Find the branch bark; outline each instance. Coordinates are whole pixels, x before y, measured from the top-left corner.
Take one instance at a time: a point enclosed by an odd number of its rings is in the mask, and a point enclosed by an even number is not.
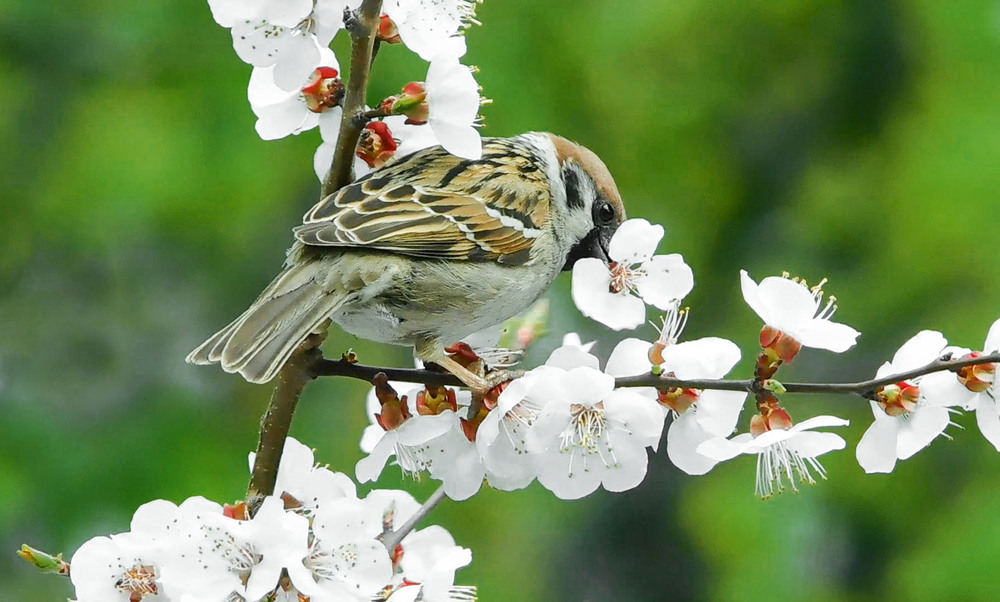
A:
[[[286,440],[297,404],[306,385],[316,377],[315,367],[323,358],[318,347],[326,337],[324,333],[310,335],[304,344],[297,349],[279,372],[277,384],[272,394],[267,411],[262,417],[259,440],[253,469],[247,492],[246,501],[252,516],[260,506],[265,498],[274,493],[278,469]]]
[[[343,116],[332,163],[321,190],[321,198],[326,197],[351,182],[354,155],[361,131],[367,122],[365,116],[367,90],[372,63],[377,30],[380,19],[382,0],[364,0],[359,10],[346,24],[352,39],[351,64],[350,78],[347,84],[343,107]]]
[[[829,393],[854,394],[864,397],[883,386],[944,370],[957,370],[967,366],[989,363],[1000,363],[1000,352],[975,358],[963,359],[940,358],[923,367],[883,378],[845,383],[807,383],[781,382],[788,393]],[[317,376],[344,376],[371,382],[377,372],[384,372],[390,380],[436,385],[461,386],[461,382],[452,375],[428,370],[376,367],[353,363],[343,360],[322,360],[315,366]],[[756,392],[761,385],[758,380],[679,379],[650,374],[616,378],[616,387],[644,387],[705,389]]]

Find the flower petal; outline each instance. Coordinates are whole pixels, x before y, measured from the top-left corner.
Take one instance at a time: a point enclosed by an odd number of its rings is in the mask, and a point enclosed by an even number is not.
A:
[[[626,338],[617,344],[607,361],[605,372],[611,376],[618,377],[636,376],[649,373],[651,369],[651,365],[647,355],[653,344],[637,338]]]
[[[694,412],[685,412],[673,421],[668,430],[666,447],[668,456],[672,463],[680,469],[690,475],[702,475],[708,473],[719,461],[697,452],[700,444],[717,436],[704,430],[696,419]]]
[[[897,442],[897,455],[899,459],[904,460],[909,458],[922,449],[926,447],[945,430],[950,421],[948,408],[922,404],[913,413],[909,414],[900,427]]]
[[[824,319],[813,319],[806,325],[798,330],[795,338],[805,347],[827,350],[838,353],[846,351],[856,344],[856,339],[861,333],[848,325],[837,323]]]
[[[1000,452],[1000,414],[998,411],[997,402],[982,394],[977,401],[976,410],[976,414],[977,424],[984,437]]]
[[[705,390],[701,394],[693,414],[700,427],[706,432],[718,437],[728,437],[735,428],[747,397],[747,393],[738,391],[725,391]],[[690,412],[685,412],[684,416]]]
[[[693,271],[684,261],[682,256],[678,254],[665,255],[653,257],[641,265],[646,275],[637,278],[635,284],[639,295],[645,302],[665,311],[693,290],[694,282]]]
[[[688,341],[672,345],[668,345],[661,353],[664,360],[663,367],[664,372],[673,372],[679,379],[719,379],[726,375],[741,359],[741,353],[739,347],[732,342],[718,337],[707,337],[692,341]]]
[[[890,473],[894,469],[897,458],[896,452],[899,423],[899,419],[886,416],[877,403],[871,401],[872,409],[876,416],[875,421],[866,431],[859,442],[856,449],[856,458],[863,469],[868,473]]]
[[[832,451],[837,450],[844,449],[846,445],[845,439],[833,433],[807,431],[798,433],[797,435],[786,442],[786,447],[790,450],[798,452],[800,456],[814,458]]]
[[[653,225],[645,219],[634,218],[627,220],[621,224],[609,243],[608,254],[613,261],[631,265],[645,262],[653,256],[664,234],[663,226]]]
[[[642,325],[645,321],[646,314],[645,305],[642,300],[627,293],[610,293],[611,277],[607,267],[602,261],[595,258],[585,258],[577,261],[573,266],[572,295],[574,302],[582,314],[615,330],[632,329]]]

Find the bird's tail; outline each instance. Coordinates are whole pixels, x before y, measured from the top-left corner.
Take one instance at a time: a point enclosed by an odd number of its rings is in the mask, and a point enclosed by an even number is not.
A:
[[[313,260],[291,265],[275,278],[259,297],[244,313],[189,354],[185,361],[195,364],[220,363],[224,370],[231,373],[238,372],[249,382],[262,383],[270,381],[305,338],[321,326],[328,316],[343,304],[347,293],[322,286],[322,262]]]

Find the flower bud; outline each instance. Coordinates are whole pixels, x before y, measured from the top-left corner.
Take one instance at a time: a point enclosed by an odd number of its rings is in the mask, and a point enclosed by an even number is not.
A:
[[[381,107],[394,115],[406,115],[408,118],[405,123],[413,125],[421,125],[427,123],[429,115],[429,108],[426,89],[424,82],[411,82],[405,86],[400,94],[389,98],[382,102]]]
[[[377,32],[378,39],[382,42],[390,44],[396,44],[402,42],[397,26],[387,14],[382,14],[380,20]]]
[[[397,150],[398,146],[387,125],[381,121],[374,121],[367,124],[361,133],[356,152],[357,156],[363,160],[372,168],[380,167],[392,158]]]
[[[22,544],[21,548],[15,552],[18,556],[32,564],[43,573],[60,574],[58,575],[68,576],[70,572],[70,564],[62,559],[62,554],[52,555],[24,544]]]
[[[329,67],[319,67],[311,74],[308,83],[300,90],[309,110],[315,113],[322,113],[331,108],[341,105],[345,95],[345,88],[336,69]]]
[[[373,380],[376,396],[381,406],[381,411],[375,417],[378,424],[387,431],[397,428],[410,417],[406,396],[400,398],[396,392],[388,383],[388,379],[385,373],[379,372]]]

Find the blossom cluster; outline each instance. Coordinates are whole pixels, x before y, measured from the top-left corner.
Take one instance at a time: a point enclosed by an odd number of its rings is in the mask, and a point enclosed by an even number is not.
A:
[[[646,475],[648,447],[657,452],[667,419],[665,450],[671,462],[688,474],[703,475],[719,463],[743,455],[757,456],[757,493],[765,498],[799,482],[813,483],[827,474],[817,457],[847,447],[841,436],[819,429],[846,426],[849,421],[835,416],[816,416],[796,423],[777,397],[784,392],[775,374],[805,347],[840,352],[853,348],[860,332],[833,319],[837,299],[824,296],[823,289],[787,275],[754,281],[745,270],[739,276],[745,301],[763,321],[752,386],[731,390],[670,386],[616,387],[616,379],[652,375],[684,381],[720,380],[741,361],[741,351],[733,342],[717,337],[680,341],[689,313],[680,303],[694,287],[693,272],[680,255],[655,255],[664,229],[639,218],[624,222],[609,245],[610,266],[598,260],[582,259],[573,267],[573,298],[582,313],[616,330],[639,327],[646,319],[646,303],[664,311],[655,340],[628,337],[616,346],[605,365],[573,334],[540,366],[478,402],[467,392],[407,383],[391,383],[370,393],[367,408],[372,421],[360,443],[367,455],[355,466],[359,481],[377,480],[391,456],[406,474],[430,473],[453,499],[464,499],[476,493],[484,482],[500,490],[520,489],[536,479],[560,498],[575,499],[597,490],[622,491],[637,486]],[[955,372],[943,371],[881,387],[871,393],[875,421],[856,448],[858,460],[868,472],[885,472],[930,443],[949,423],[949,405],[975,409],[984,435],[1000,449],[1000,432],[993,364],[980,364]],[[988,335],[983,353],[948,346],[940,333],[921,332],[877,372],[876,379],[923,367],[943,356],[971,357],[1000,350],[1000,319]],[[756,409],[745,432],[734,435],[749,392]],[[478,357],[468,348],[453,357],[474,361]]]
[[[454,585],[455,571],[471,562],[471,551],[456,545],[449,532],[437,525],[408,533],[394,550],[386,550],[385,536],[405,523],[421,507],[409,493],[396,490],[374,490],[361,499],[350,477],[315,465],[311,449],[288,437],[278,471],[275,495],[266,497],[251,518],[245,503],[225,507],[201,497],[190,497],[179,505],[159,499],[138,507],[128,532],[92,538],[80,547],[71,560],[70,574],[79,602],[201,601],[238,602],[264,600],[362,602],[377,600],[396,602],[475,600],[475,588]]]
[[[341,127],[345,90],[340,64],[330,46],[336,35],[356,20],[362,0],[208,0],[216,23],[231,30],[234,49],[241,60],[253,66],[248,87],[248,100],[257,119],[255,129],[264,140],[277,139],[319,128],[322,141],[314,156],[314,168],[322,181],[329,170]],[[406,83],[400,94],[385,99],[377,108],[385,118],[368,123],[361,135],[355,166],[356,176],[420,149],[438,145],[459,156],[476,160],[481,154],[481,139],[476,127],[482,98],[472,70],[459,62],[466,52],[464,29],[475,21],[475,0],[385,0],[377,31],[378,44],[403,44],[430,64],[424,81]]]

